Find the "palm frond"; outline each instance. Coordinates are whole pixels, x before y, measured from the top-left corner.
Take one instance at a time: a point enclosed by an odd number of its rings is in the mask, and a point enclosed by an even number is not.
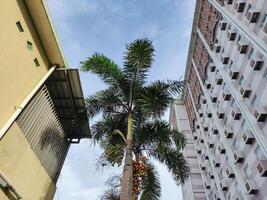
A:
[[[124,79],[123,74],[121,70],[118,66],[118,65],[114,63],[114,62],[104,55],[99,53],[95,53],[85,61],[81,62],[81,70],[85,71],[86,72],[91,72],[99,76],[105,83],[113,85],[114,83],[116,84],[123,79]]]
[[[88,115],[91,118],[95,117],[96,115],[101,113],[105,116],[108,116],[114,114],[124,112],[122,111],[127,112],[128,107],[127,106],[124,101],[123,97],[117,89],[113,87],[109,87],[108,89],[99,91],[95,95],[89,96],[86,100],[86,104]]]
[[[135,82],[139,83],[142,85],[144,83],[147,76],[147,72],[148,72],[151,66],[153,60],[154,52],[154,48],[151,40],[146,39],[138,39],[127,45],[126,46],[126,51],[124,57],[124,67],[123,71],[129,81],[133,84],[135,84]]]
[[[184,134],[182,134],[182,133],[175,130],[171,130],[172,132],[171,137],[173,141],[176,146],[177,150],[181,150],[185,148],[187,141],[187,140]]]
[[[143,89],[138,91],[138,94],[136,102],[137,105],[140,106],[142,113],[146,114],[148,116],[155,117],[153,118],[158,118],[162,117],[164,113],[168,108],[172,100],[172,96],[169,94],[168,90],[168,86],[159,81],[157,81],[144,87]]]
[[[141,200],[159,200],[161,195],[161,187],[159,177],[159,175],[152,163],[146,163],[146,164],[148,168],[147,176],[142,180],[142,189]]]
[[[165,164],[170,172],[171,172],[175,181],[178,185],[182,183],[183,185],[190,175],[190,169],[188,164],[185,158],[181,152],[177,150],[172,148],[165,145],[160,145],[156,151],[151,151],[150,154],[152,156],[160,162]]]

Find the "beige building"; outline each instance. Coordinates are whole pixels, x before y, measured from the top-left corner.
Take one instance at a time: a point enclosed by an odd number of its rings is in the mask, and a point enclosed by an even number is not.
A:
[[[81,138],[91,137],[88,122],[78,71],[74,69],[67,69],[47,10],[44,0],[1,0],[0,5],[0,22],[1,26],[0,37],[0,158],[0,200],[22,199],[29,200],[48,200],[53,199],[56,188],[56,183],[69,148],[71,143],[78,143]]]
[[[228,200],[267,200],[267,81],[267,0],[197,0],[193,27],[185,75],[187,84],[182,98],[179,107],[184,106],[185,110],[178,109],[177,105],[172,107],[178,119],[188,117],[194,149],[197,154],[197,158],[205,193],[205,199]],[[194,183],[191,178],[183,187],[184,199],[204,199],[190,196],[195,190],[191,188]]]

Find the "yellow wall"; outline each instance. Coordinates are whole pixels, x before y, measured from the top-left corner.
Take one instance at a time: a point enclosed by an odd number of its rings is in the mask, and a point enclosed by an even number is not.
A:
[[[30,146],[23,134],[15,122],[9,130],[5,136],[0,142],[0,170],[6,175],[8,179],[13,185],[22,195],[25,200],[52,200],[55,192],[56,187],[42,166],[39,160],[30,147]],[[6,200],[1,196],[5,196],[0,189],[0,200]]]
[[[1,49],[0,56],[0,111],[0,130],[5,123],[15,111],[16,107],[18,107],[34,87],[41,79],[48,70],[48,62],[32,25],[22,0],[1,0],[0,3],[0,45]],[[25,32],[19,32],[16,25],[16,21],[20,21]],[[33,50],[27,49],[27,41],[33,42]],[[37,58],[41,66],[37,68],[34,63],[34,58]]]

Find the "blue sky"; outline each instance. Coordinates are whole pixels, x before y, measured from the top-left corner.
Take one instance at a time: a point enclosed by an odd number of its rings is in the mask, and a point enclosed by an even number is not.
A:
[[[183,75],[187,56],[192,23],[195,0],[78,0],[47,0],[48,6],[56,28],[60,43],[69,66],[70,67],[79,67],[79,63],[84,60],[95,52],[102,52],[120,65],[122,64],[122,55],[125,49],[126,44],[138,38],[146,37],[153,40],[156,51],[156,57],[150,75],[150,80],[163,79],[178,79]],[[72,145],[69,152],[57,185],[58,191],[54,200],[96,200],[98,195],[103,191],[104,183],[107,178],[110,174],[116,173],[116,169],[114,170],[110,169],[101,174],[96,172],[94,167],[97,156],[101,153],[98,147],[92,146],[89,140],[84,140],[78,145]],[[176,200],[181,199],[181,194],[180,190],[174,183],[165,167],[158,165],[158,169],[160,173],[163,192],[161,200]],[[93,75],[81,73],[81,80],[85,96],[92,94],[98,90],[103,89],[104,85],[98,78]]]

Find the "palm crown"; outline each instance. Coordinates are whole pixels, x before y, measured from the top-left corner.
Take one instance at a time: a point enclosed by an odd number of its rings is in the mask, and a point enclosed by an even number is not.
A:
[[[152,64],[154,55],[154,48],[151,41],[147,39],[138,39],[126,46],[126,51],[124,55],[124,64],[122,69],[108,58],[102,54],[96,53],[83,62],[81,67],[83,71],[88,71],[97,75],[107,84],[107,88],[98,92],[94,95],[87,98],[86,102],[89,117],[92,118],[99,114],[102,114],[102,119],[96,122],[92,127],[93,138],[104,150],[104,155],[105,161],[113,165],[116,164],[120,165],[124,159],[124,166],[120,196],[120,200],[136,199],[139,193],[141,193],[141,199],[159,199],[160,195],[160,186],[157,174],[152,164],[144,156],[151,157],[166,165],[173,175],[174,178],[177,183],[182,183],[189,177],[189,168],[183,156],[179,151],[185,146],[186,142],[184,135],[172,129],[168,123],[161,119],[173,99],[173,95],[179,94],[183,87],[183,82],[179,81],[155,81],[151,83],[146,83],[147,76]],[[143,171],[140,175],[140,170]]]

